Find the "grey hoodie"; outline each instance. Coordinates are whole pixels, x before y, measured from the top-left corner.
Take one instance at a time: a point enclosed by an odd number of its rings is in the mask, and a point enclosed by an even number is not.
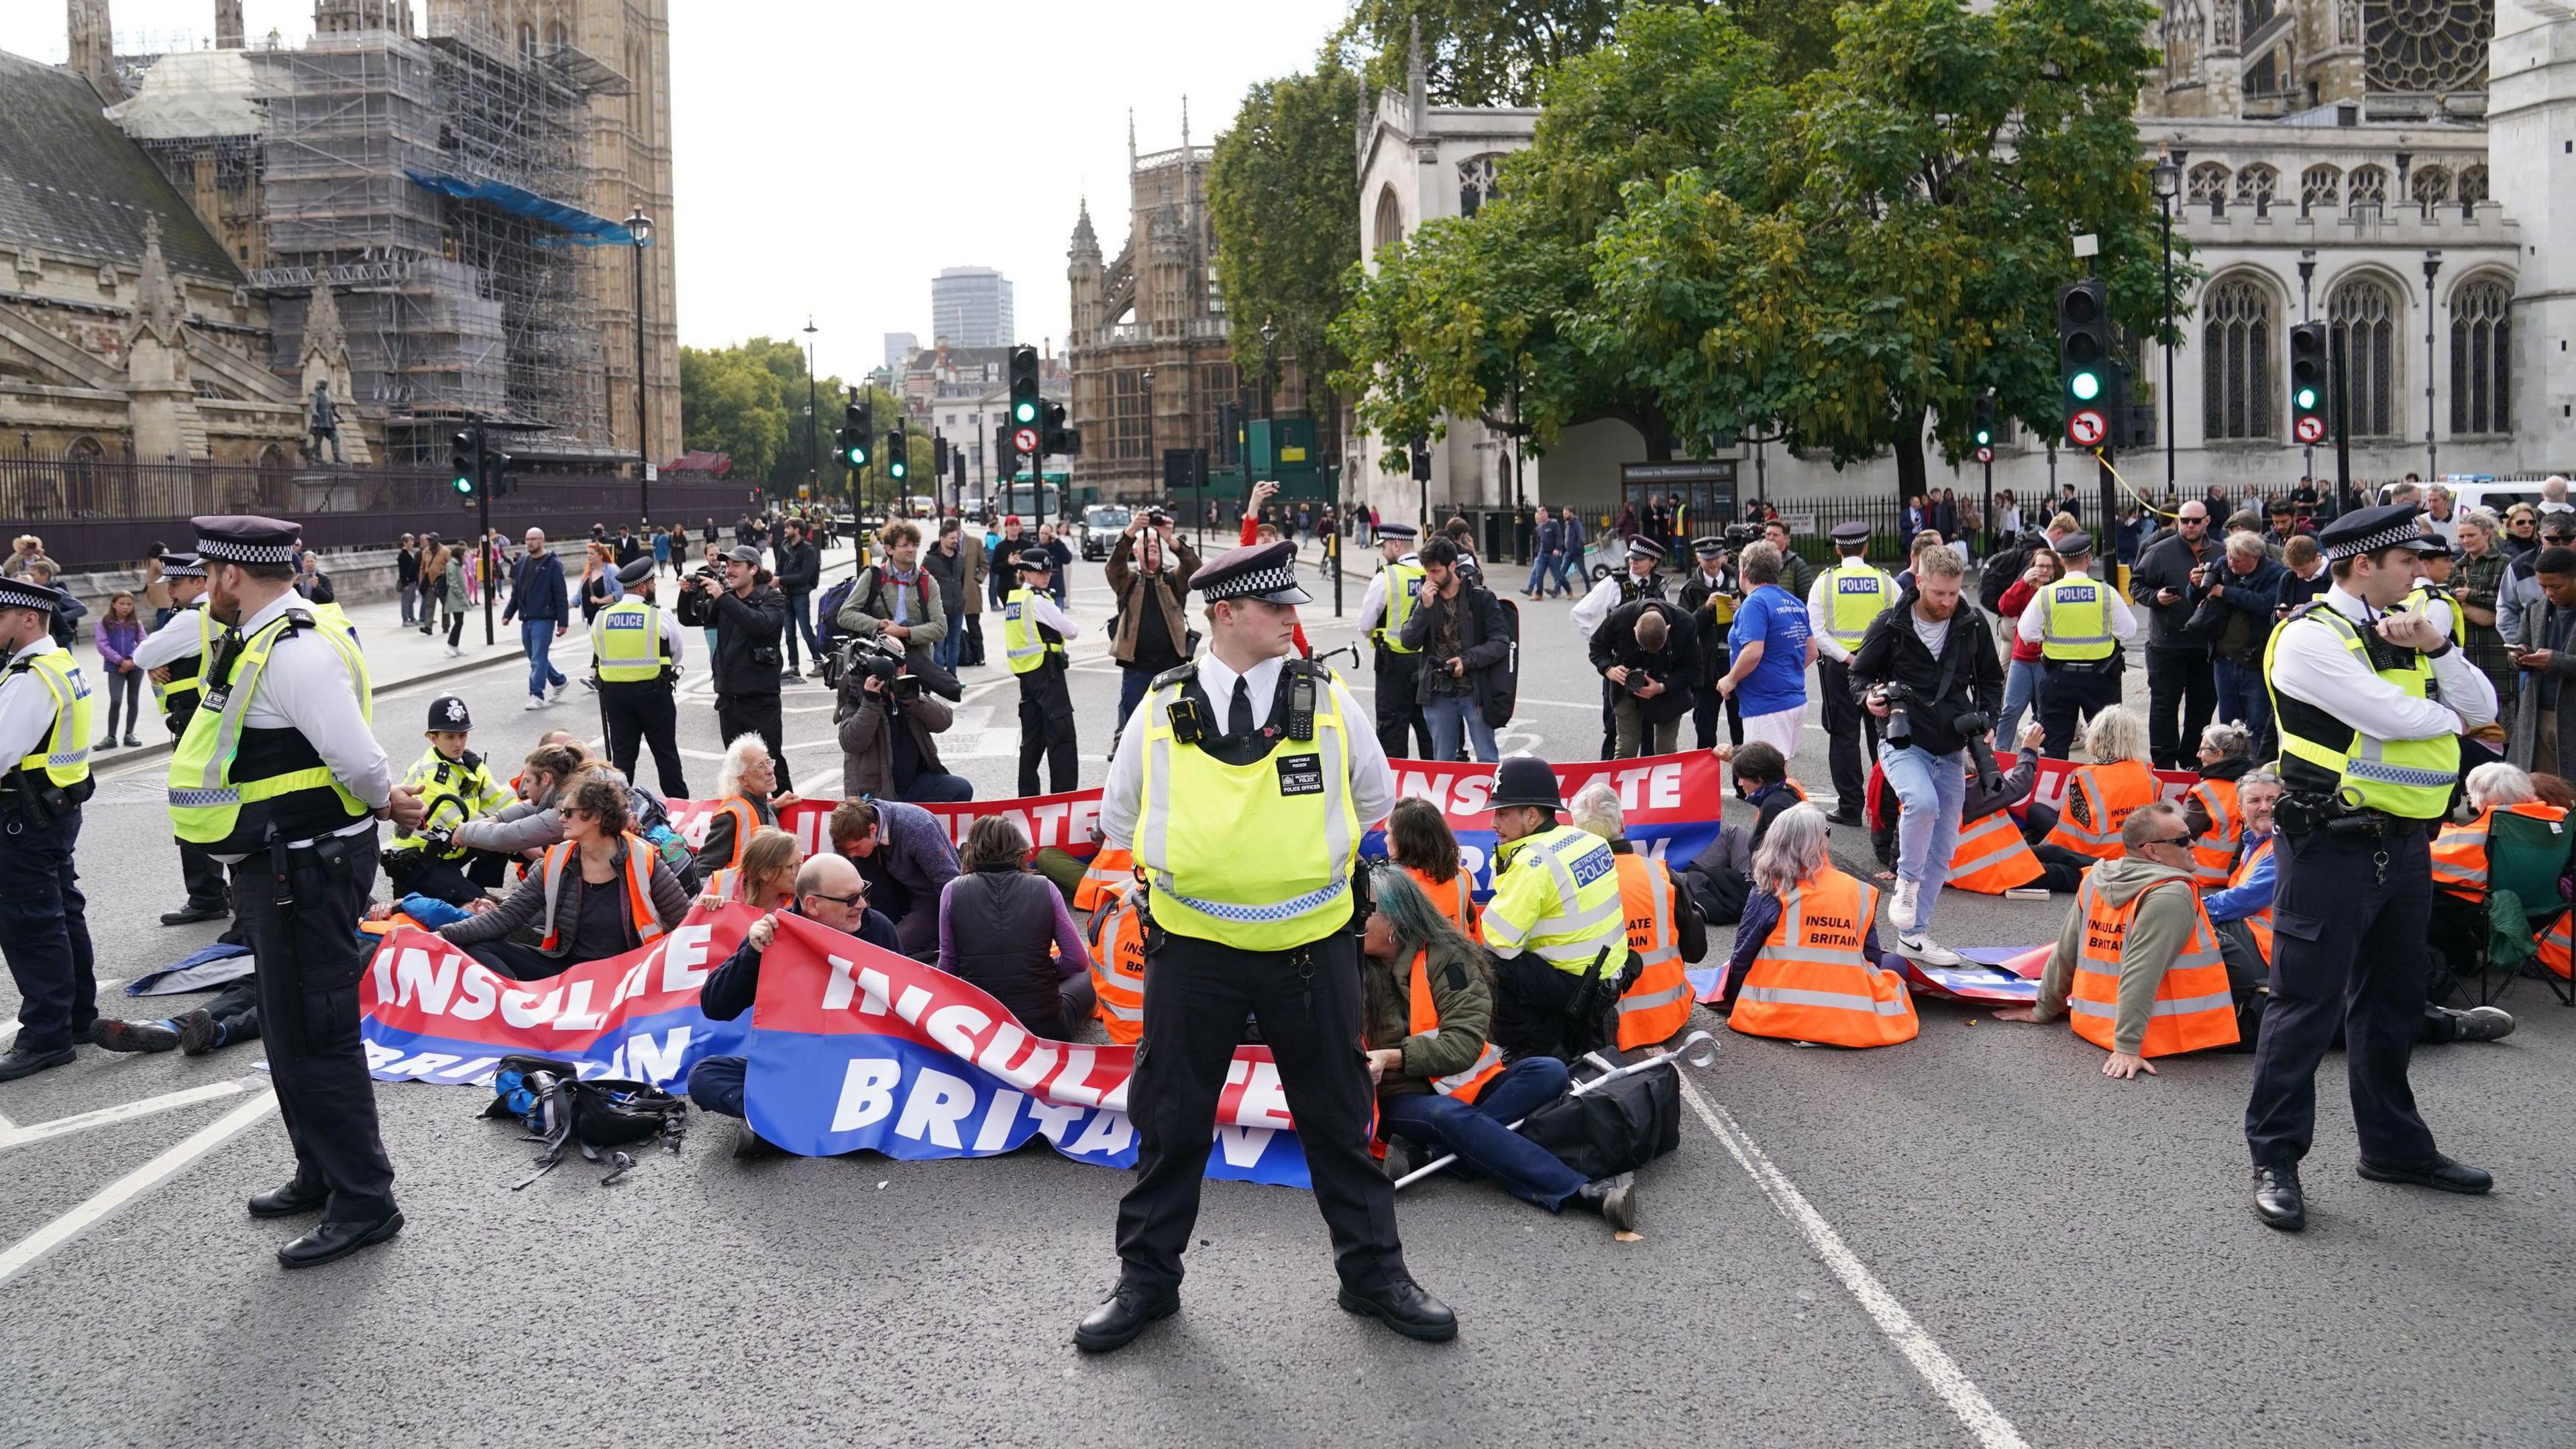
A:
[[[2139,857],[2126,855],[2092,865],[2086,877],[2108,906],[2120,907],[2151,887],[2169,881],[2182,883],[2180,889],[2156,889],[2141,903],[2122,943],[2120,983],[2113,1035],[2115,1050],[2134,1055],[2142,1048],[2155,996],[2166,971],[2189,943],[2195,922],[2193,875],[2189,869],[2170,867]],[[2046,968],[2036,1003],[2035,1020],[2052,1021],[2064,1016],[2086,926],[2085,897],[2078,893]]]

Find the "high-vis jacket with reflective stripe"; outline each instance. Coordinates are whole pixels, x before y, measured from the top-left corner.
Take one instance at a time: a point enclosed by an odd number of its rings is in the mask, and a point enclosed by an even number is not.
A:
[[[192,717],[173,756],[167,776],[167,796],[174,832],[180,840],[214,848],[219,852],[246,851],[262,843],[273,820],[288,840],[312,839],[365,818],[372,812],[342,785],[309,740],[293,729],[248,729],[245,720],[273,649],[290,629],[305,630],[339,650],[363,717],[372,722],[372,686],[364,657],[347,633],[320,623],[301,608],[289,608],[239,643],[224,679],[208,678],[209,696]]]
[[[1615,976],[1623,966],[1627,940],[1615,854],[1606,839],[1562,824],[1501,845],[1495,856],[1493,891],[1482,916],[1484,942],[1495,955],[1505,957],[1526,951],[1573,975],[1585,975],[1606,950],[1603,977]]]
[[[2432,879],[2435,887],[2470,900],[2483,899],[2488,887],[2488,853],[2494,809],[2490,808],[2468,823],[2446,823],[2430,847]],[[2512,813],[2555,824],[2563,824],[2568,812],[2537,800],[2504,807]]]
[[[2459,771],[2459,736],[2448,732],[2424,739],[2380,740],[2362,733],[2329,709],[2285,694],[2271,684],[2273,661],[2283,639],[2296,629],[2325,628],[2383,679],[2416,700],[2434,697],[2433,663],[2418,651],[2382,649],[2385,667],[2373,659],[2370,645],[2351,621],[2320,600],[2301,607],[2270,635],[2265,654],[2265,672],[2281,751],[2280,772],[2290,793],[2321,796],[2349,787],[2361,806],[2406,819],[2434,821],[2446,814]]]
[[[707,819],[711,826],[715,814],[729,815],[733,822],[729,857],[717,868],[722,869],[738,868],[749,842],[760,826],[758,815],[751,803],[740,796],[729,796],[717,802]]]
[[[1004,600],[1004,638],[1007,662],[1014,675],[1026,674],[1045,666],[1050,655],[1061,661],[1066,652],[1060,636],[1036,619],[1034,592],[1024,587],[1011,591]]]
[[[1631,852],[1615,855],[1628,945],[1641,964],[1640,974],[1617,1003],[1618,1043],[1623,1050],[1667,1041],[1687,1022],[1693,999],[1681,956],[1677,889],[1664,862]]]
[[[1096,997],[1095,1014],[1114,1043],[1130,1046],[1140,1039],[1144,984],[1144,950],[1142,925],[1130,879],[1120,887],[1104,891],[1091,923],[1092,979]]]
[[[1475,1061],[1463,1071],[1429,1079],[1434,1092],[1471,1103],[1504,1067],[1501,1052],[1489,1040],[1484,1043]],[[1437,1037],[1440,1025],[1427,972],[1427,951],[1416,951],[1409,969],[1409,996],[1408,1045],[1412,1039],[1432,1039]]]
[[[2006,809],[1998,809],[1962,826],[1951,860],[1947,885],[1973,892],[1994,895],[2032,883],[2043,875],[2043,868],[2023,836],[2021,826]]]
[[[1162,930],[1254,951],[1284,951],[1322,938],[1350,923],[1351,874],[1361,831],[1351,787],[1347,726],[1328,681],[1317,681],[1313,739],[1277,738],[1264,757],[1235,766],[1176,738],[1170,715],[1187,679],[1170,676],[1138,706],[1145,730],[1141,794],[1131,850],[1152,891],[1150,913]]]
[[[630,920],[640,945],[656,940],[664,931],[651,894],[651,871],[658,854],[654,847],[631,834],[622,835],[625,851],[621,874]],[[566,868],[579,869],[574,859],[578,844],[565,840],[547,849],[542,862],[545,932],[538,949],[551,953],[559,944],[561,925],[556,911]]]
[[[2215,932],[2197,894],[2185,881],[2171,880],[2146,888],[2115,908],[2103,898],[2089,872],[2079,892],[2077,906],[2086,916],[2085,932],[2067,1002],[2074,1032],[2106,1050],[2114,1050],[2124,946],[2128,927],[2146,896],[2159,889],[2180,889],[2191,897],[2195,919],[2189,942],[2162,974],[2139,1055],[2154,1057],[2235,1044],[2239,1039],[2233,999]]]
[[[2261,861],[2271,854],[2278,837],[2274,834],[2265,836],[2243,850],[2242,855],[2227,879],[2227,888],[2234,889],[2243,886]],[[2273,917],[2271,907],[2267,906],[2261,911],[2243,918],[2266,965],[2273,960]]]
[[[426,814],[418,832],[394,840],[388,850],[429,849],[423,831],[452,828],[465,821],[496,812],[511,803],[514,795],[491,778],[487,762],[469,752],[463,759],[449,759],[433,746],[410,768],[403,781],[404,786],[419,792]],[[452,844],[439,858],[456,860],[467,854],[467,847]]]
[[[1823,578],[1828,614],[1823,623],[1828,634],[1849,649],[1857,650],[1864,640],[1870,624],[1896,600],[1897,593],[1894,581],[1880,569],[1859,559],[1845,559],[1824,571]]]
[[[599,611],[589,625],[598,680],[613,683],[657,681],[671,662],[667,645],[661,635],[659,606],[639,596],[625,598]]]
[[[201,603],[181,610],[180,614],[193,615],[200,646],[198,652],[168,665],[168,682],[153,684],[156,700],[167,719],[193,712],[202,698],[203,674],[213,651],[215,640],[221,631],[213,622],[206,606]]]
[[[1428,872],[1416,867],[1404,866],[1404,872],[1442,914],[1446,916],[1473,940],[1482,941],[1482,925],[1473,898],[1473,878],[1462,869],[1446,883],[1433,881]]]
[[[25,658],[10,667],[10,675],[26,674],[51,695],[55,721],[36,748],[16,762],[16,769],[42,775],[57,787],[70,787],[88,778],[93,697],[71,653],[58,648]]]
[[[1828,864],[1783,897],[1779,919],[1749,965],[1728,1020],[1734,1030],[1747,1034],[1857,1048],[1899,1044],[1917,1035],[1920,1023],[1902,979],[1868,959],[1863,945],[1880,896],[1878,890]]]
[[[1386,565],[1383,571],[1387,593],[1385,608],[1381,623],[1371,634],[1377,644],[1392,653],[1409,654],[1420,651],[1405,648],[1401,641],[1401,631],[1419,605],[1418,587],[1425,576],[1425,570],[1416,562],[1399,562]]]
[[[2122,855],[2121,830],[2131,813],[2160,797],[2160,785],[2147,763],[2133,760],[2082,766],[2070,773],[2058,821],[2044,841],[2098,859],[2114,859]]]
[[[2238,784],[2235,780],[2203,779],[2190,787],[2185,799],[2198,802],[2211,822],[2210,829],[2192,841],[2195,885],[2204,890],[2225,882],[2243,832],[2243,818],[2238,803]]]
[[[1109,847],[1104,844],[1096,850],[1077,883],[1071,902],[1074,910],[1087,913],[1097,910],[1101,905],[1133,884],[1133,854],[1126,849]]]
[[[2043,658],[2059,662],[2096,662],[2110,658],[2119,647],[2112,633],[2108,584],[2082,575],[2069,575],[2037,590],[2032,603],[2041,610]]]

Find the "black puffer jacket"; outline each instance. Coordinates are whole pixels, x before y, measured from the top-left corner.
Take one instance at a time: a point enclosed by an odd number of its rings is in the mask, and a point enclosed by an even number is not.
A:
[[[718,631],[711,669],[712,686],[717,694],[778,694],[782,668],[781,637],[788,617],[785,598],[774,586],[756,585],[744,596],[720,589],[710,596],[693,589],[683,592],[677,611],[683,626],[713,627]]]

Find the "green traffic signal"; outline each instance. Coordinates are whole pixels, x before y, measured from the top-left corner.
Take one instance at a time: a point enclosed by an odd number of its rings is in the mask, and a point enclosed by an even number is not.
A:
[[[468,497],[472,496],[475,486],[471,474],[459,473],[451,479],[451,486],[458,495]]]
[[[1975,446],[1986,447],[1991,445],[1992,439],[1992,434],[1988,429],[1981,428],[1976,431],[1974,438]]]
[[[2314,411],[2318,403],[2318,395],[2314,388],[2303,388],[2298,390],[2296,397],[2296,407],[2303,411]]]
[[[2100,376],[2092,371],[2078,371],[2071,375],[2068,385],[2070,393],[2080,401],[2093,401],[2100,395],[2102,388]]]
[[[1013,419],[1016,424],[1026,425],[1037,421],[1039,409],[1036,401],[1029,399],[1022,399],[1015,403],[1013,409]]]

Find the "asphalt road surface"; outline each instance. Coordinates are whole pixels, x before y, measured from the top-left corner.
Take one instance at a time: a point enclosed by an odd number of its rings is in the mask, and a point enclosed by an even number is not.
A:
[[[1109,1358],[1078,1356],[1068,1330],[1113,1282],[1112,1217],[1126,1179],[1037,1147],[988,1161],[730,1160],[731,1126],[698,1119],[679,1161],[655,1154],[612,1190],[571,1169],[513,1193],[527,1154],[472,1090],[389,1084],[378,1095],[408,1228],[394,1243],[313,1273],[282,1272],[270,1251],[298,1228],[250,1220],[240,1203],[290,1170],[253,1047],[136,1059],[84,1048],[77,1063],[0,1089],[0,1441],[12,1444],[825,1442],[960,1445],[1710,1443],[1871,1445],[2564,1444],[2576,1441],[2576,1303],[2567,1232],[2576,1184],[2576,1017],[2526,983],[2509,998],[2523,1025],[2507,1042],[2420,1051],[2414,1086],[2447,1151],[2496,1172],[2497,1192],[2474,1200],[2358,1181],[2344,1093],[2323,1082],[2308,1232],[2284,1237],[2252,1218],[2240,1128],[2250,1057],[2167,1059],[2156,1079],[2106,1080],[2100,1052],[2067,1033],[1928,1002],[1917,1042],[1860,1054],[1731,1036],[1690,1086],[1680,1151],[1642,1173],[1642,1242],[1618,1243],[1599,1219],[1549,1216],[1482,1184],[1435,1178],[1399,1198],[1409,1264],[1463,1320],[1454,1345],[1418,1346],[1338,1310],[1323,1231],[1305,1192],[1210,1183],[1179,1316]],[[182,898],[154,760],[106,770],[81,850],[102,977],[131,978],[212,938],[155,921]],[[1598,749],[1596,686],[1557,602],[1528,605],[1522,710],[1505,747],[1583,759]],[[476,746],[508,762],[544,727],[597,728],[587,695],[524,713],[523,675],[502,664],[448,684],[386,690],[377,728],[399,765],[417,756],[426,699],[453,687],[476,711]],[[1016,699],[995,640],[946,752],[987,798],[1013,794]],[[1934,927],[1952,945],[2049,940],[2060,911],[1950,893]],[[1094,637],[1074,648],[1086,785],[1100,781],[1118,679]],[[806,685],[787,695],[789,752],[800,783],[838,793],[827,698]],[[693,784],[711,784],[718,743],[697,653],[682,728]],[[1079,568],[1072,608],[1095,627],[1107,610],[1097,568]],[[1326,597],[1306,614],[1318,649],[1348,641]],[[1797,768],[1823,782],[1823,734],[1811,730]],[[1846,866],[1867,867],[1867,841],[1841,831]]]

